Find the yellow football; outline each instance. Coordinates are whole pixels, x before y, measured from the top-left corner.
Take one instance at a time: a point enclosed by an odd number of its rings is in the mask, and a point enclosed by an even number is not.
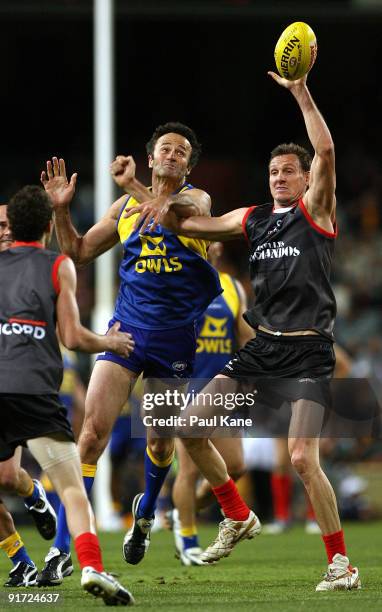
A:
[[[315,34],[308,24],[301,22],[295,22],[288,26],[281,35],[276,45],[274,53],[275,61],[278,72],[283,77],[289,80],[296,80],[300,78],[310,71],[315,61],[317,54],[317,42]]]

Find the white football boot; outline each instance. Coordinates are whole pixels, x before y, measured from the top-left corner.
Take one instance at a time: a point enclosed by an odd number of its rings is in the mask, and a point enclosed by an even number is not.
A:
[[[361,589],[361,582],[359,576],[358,568],[353,568],[351,572],[349,569],[349,558],[338,553],[333,558],[332,562],[329,566],[323,580],[316,586],[316,591],[350,590],[355,589]]]
[[[167,516],[167,523],[173,532],[176,552],[175,555],[181,562],[185,566],[200,566],[208,564],[200,558],[204,550],[200,547],[184,548],[184,543],[180,532],[181,528],[178,509],[174,508]]]
[[[240,541],[246,539],[251,539],[261,533],[261,524],[258,518],[251,510],[248,517],[245,521],[235,521],[229,518],[225,518],[219,525],[219,532],[217,537],[213,543],[204,551],[200,557],[202,561],[209,563],[217,561],[223,557],[228,557],[234,546]]]
[[[96,597],[100,597],[104,600],[105,604],[110,606],[125,605],[133,605],[135,601],[131,593],[124,587],[112,576],[105,572],[97,572],[94,568],[87,566],[82,569],[81,585],[84,590]]]

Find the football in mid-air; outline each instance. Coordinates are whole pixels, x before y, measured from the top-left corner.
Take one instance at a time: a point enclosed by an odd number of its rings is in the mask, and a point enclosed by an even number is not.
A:
[[[289,80],[296,80],[302,77],[311,70],[317,55],[317,42],[315,34],[309,25],[303,22],[295,22],[288,26],[281,35],[276,45],[274,53],[275,61],[278,72],[283,77]]]

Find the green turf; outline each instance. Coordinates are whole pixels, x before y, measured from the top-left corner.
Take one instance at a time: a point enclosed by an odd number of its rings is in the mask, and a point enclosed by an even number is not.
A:
[[[129,566],[122,560],[121,553],[122,534],[101,534],[106,570],[120,574],[119,578],[132,592],[136,600],[136,609],[168,612],[184,610],[197,612],[218,611],[248,611],[253,610],[297,612],[305,610],[314,611],[372,612],[382,609],[382,549],[381,545],[382,523],[360,525],[345,525],[347,544],[353,563],[360,567],[363,587],[360,591],[331,593],[315,593],[315,586],[325,569],[326,560],[320,536],[305,535],[302,528],[294,528],[285,534],[277,536],[264,535],[238,545],[229,558],[223,560],[215,566],[183,568],[174,557],[172,534],[165,532],[154,534],[151,546],[145,559],[137,566]],[[60,593],[59,608],[67,608],[79,612],[94,607],[104,607],[103,602],[81,591],[79,584],[80,575],[76,564],[76,572],[60,586],[52,590]],[[40,566],[46,550],[44,542],[30,529],[22,529],[21,533],[35,562]],[[206,544],[216,535],[216,529],[211,527],[201,529],[202,544]],[[7,589],[2,589],[0,611],[30,606],[18,606],[6,602]],[[8,560],[2,555],[0,559],[0,575],[5,578],[9,569]],[[33,610],[46,610],[53,605],[34,605]],[[49,592],[45,589],[30,588],[28,592]]]

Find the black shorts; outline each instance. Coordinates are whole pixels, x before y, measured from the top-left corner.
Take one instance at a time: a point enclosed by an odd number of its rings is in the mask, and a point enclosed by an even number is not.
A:
[[[12,457],[17,446],[21,445],[25,446],[27,440],[45,436],[54,433],[61,433],[67,439],[74,441],[73,433],[67,417],[66,409],[62,404],[57,394],[46,395],[0,394],[0,421],[1,425],[0,436],[0,462]]]
[[[258,399],[264,405],[269,405],[276,409],[285,401],[290,402],[302,399],[310,400],[318,403],[327,408],[331,407],[330,383],[335,365],[335,356],[332,341],[321,336],[285,336],[275,337],[262,332],[257,332],[256,338],[250,341],[234,355],[224,368],[221,373],[231,378],[254,383],[258,393]]]

